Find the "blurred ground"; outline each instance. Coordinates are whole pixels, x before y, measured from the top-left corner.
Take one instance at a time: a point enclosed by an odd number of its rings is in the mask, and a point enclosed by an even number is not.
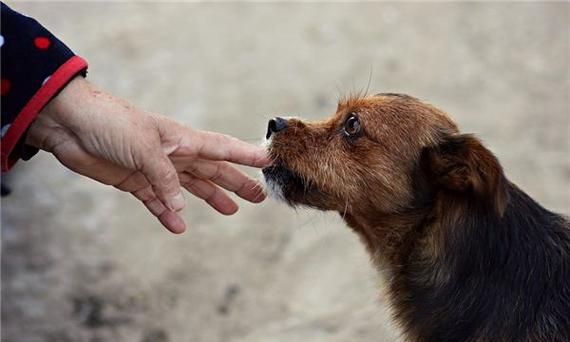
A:
[[[370,92],[405,92],[427,100],[452,113],[465,132],[477,132],[500,158],[509,177],[548,208],[570,214],[569,3],[485,3],[477,4],[431,3],[300,3],[296,4],[232,3],[10,3],[14,8],[37,18],[90,62],[89,79],[144,108],[166,114],[200,128],[221,131],[257,143],[265,132],[266,120],[276,113],[318,118],[335,111],[337,96],[365,88],[371,73]],[[127,196],[65,171],[51,156],[41,154],[28,163],[20,163],[8,178],[15,193],[2,201],[2,340],[14,342],[119,341],[133,342],[212,341],[393,341],[378,292],[379,282],[360,243],[335,215],[292,210],[271,200],[258,207],[244,203],[235,217],[221,217],[190,195],[185,215],[191,227],[183,236],[170,236],[138,203]]]

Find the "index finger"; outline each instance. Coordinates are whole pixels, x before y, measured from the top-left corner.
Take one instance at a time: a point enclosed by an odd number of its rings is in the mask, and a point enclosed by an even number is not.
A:
[[[198,157],[211,160],[227,161],[248,166],[257,167],[263,167],[267,166],[271,163],[266,149],[262,147],[247,143],[229,135],[206,131],[199,131],[195,131],[194,144],[196,144]]]

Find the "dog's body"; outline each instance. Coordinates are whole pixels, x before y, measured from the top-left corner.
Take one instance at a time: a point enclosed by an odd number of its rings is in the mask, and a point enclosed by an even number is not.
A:
[[[342,102],[333,118],[320,122],[308,123],[295,119],[272,119],[266,137],[270,140],[269,151],[275,163],[264,170],[265,179],[280,197],[292,205],[306,205],[320,209],[337,211],[364,242],[375,264],[384,271],[388,285],[388,294],[396,320],[402,326],[404,338],[416,341],[570,341],[570,224],[566,219],[545,209],[507,180],[498,161],[475,137],[461,134],[445,113],[412,97],[396,94],[381,94],[372,97],[355,98]]]

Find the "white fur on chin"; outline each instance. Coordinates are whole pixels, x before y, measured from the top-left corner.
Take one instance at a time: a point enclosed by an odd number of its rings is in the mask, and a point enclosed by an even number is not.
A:
[[[285,200],[281,186],[275,182],[271,180],[266,179],[266,178],[260,170],[261,175],[260,179],[267,193],[271,198],[282,201],[286,201]],[[272,140],[272,136],[268,139],[263,139],[260,145],[269,150]]]

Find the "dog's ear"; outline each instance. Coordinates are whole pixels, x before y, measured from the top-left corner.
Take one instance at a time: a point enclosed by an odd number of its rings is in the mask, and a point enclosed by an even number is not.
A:
[[[435,146],[427,147],[422,151],[420,165],[427,178],[428,182],[437,189],[476,196],[478,200],[490,205],[502,217],[508,202],[508,197],[505,178],[501,167],[497,159],[489,150],[485,148],[479,140],[471,135],[464,134],[447,136],[442,142]]]

